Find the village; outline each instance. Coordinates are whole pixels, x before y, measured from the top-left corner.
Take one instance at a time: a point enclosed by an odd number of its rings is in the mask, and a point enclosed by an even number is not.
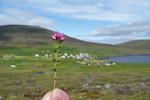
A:
[[[98,60],[98,57],[96,56],[91,56],[87,53],[80,53],[75,55],[71,53],[70,54],[68,53],[64,53],[63,55],[58,58],[63,59],[76,59],[77,60],[76,63],[83,64],[90,66],[90,65],[95,64],[99,67],[101,67],[103,65],[109,66],[110,65],[115,65],[116,63],[115,62],[111,62],[102,60]],[[46,59],[47,58],[51,58],[53,56],[51,55],[45,54]],[[39,57],[39,54],[35,54],[35,57]],[[44,53],[44,51],[40,51],[43,53]],[[48,49],[47,52],[49,52]]]
[[[74,55],[76,54],[69,53],[71,54],[67,53],[64,53],[63,55],[58,58],[61,59],[76,59],[76,63],[85,65],[89,66],[94,65],[92,64],[99,66],[97,67],[102,67],[103,65],[108,66],[117,64],[115,62],[111,62],[103,60],[99,60],[97,56],[91,56],[87,53],[81,53]],[[33,58],[41,58],[39,57],[46,58],[52,58],[52,54],[49,54],[49,50],[45,51],[47,52],[41,51],[41,54],[35,54],[34,53]],[[5,56],[1,57],[5,59],[3,60],[9,60],[9,54],[8,56]],[[10,65],[10,67],[15,68],[16,66],[17,65],[14,64]],[[14,55],[10,55],[12,56],[16,56]],[[18,58],[18,55],[15,55],[17,56]],[[22,54],[21,56],[23,56]]]

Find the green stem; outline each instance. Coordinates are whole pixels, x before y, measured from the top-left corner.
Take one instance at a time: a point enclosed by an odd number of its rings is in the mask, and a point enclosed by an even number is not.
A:
[[[57,71],[56,66],[57,68],[57,62],[58,52],[58,48],[59,42],[57,40],[56,45],[56,50],[55,55],[55,59],[54,68],[55,66],[54,75],[54,89],[56,86],[56,81],[57,75]]]

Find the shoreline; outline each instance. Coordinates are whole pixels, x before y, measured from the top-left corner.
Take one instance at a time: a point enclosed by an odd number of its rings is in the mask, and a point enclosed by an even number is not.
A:
[[[103,60],[115,57],[119,57],[128,56],[150,56],[150,54],[134,54],[132,55],[128,54],[126,55],[127,54],[123,55],[113,56],[110,56],[102,58],[98,58],[98,60]]]

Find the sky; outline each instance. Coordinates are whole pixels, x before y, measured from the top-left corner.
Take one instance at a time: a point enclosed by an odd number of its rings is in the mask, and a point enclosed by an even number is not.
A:
[[[137,40],[150,39],[150,0],[0,0],[0,26],[13,24],[26,25],[40,26],[44,28],[47,28],[51,30],[60,32],[72,37],[82,40],[90,42],[110,44],[117,44],[125,42],[132,40]]]

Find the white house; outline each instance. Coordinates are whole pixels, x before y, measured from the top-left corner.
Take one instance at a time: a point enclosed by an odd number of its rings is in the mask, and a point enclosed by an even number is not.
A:
[[[105,65],[115,65],[115,63],[113,62],[106,62]]]
[[[15,68],[17,66],[15,65],[11,65],[12,68]]]
[[[67,56],[67,58],[70,58],[70,56]]]
[[[48,54],[45,54],[45,57],[48,58]]]
[[[68,56],[68,54],[66,53],[64,53],[64,56]]]
[[[66,58],[66,56],[62,55],[64,56],[59,57],[62,58]]]
[[[39,57],[39,54],[35,54],[35,57]]]

